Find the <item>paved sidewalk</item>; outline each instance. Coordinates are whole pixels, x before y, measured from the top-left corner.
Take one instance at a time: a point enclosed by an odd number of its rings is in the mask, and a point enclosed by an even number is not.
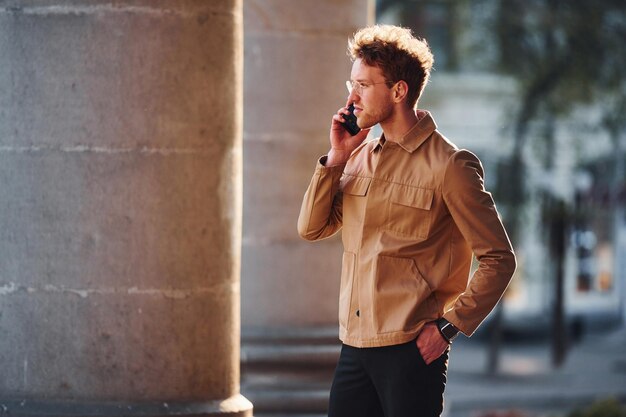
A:
[[[570,347],[566,361],[562,367],[555,370],[551,366],[549,345],[545,342],[508,344],[502,349],[500,373],[492,378],[485,374],[487,351],[485,342],[468,339],[456,341],[450,358],[449,377],[446,392],[446,417],[476,417],[488,410],[520,410],[531,416],[555,416],[562,415],[571,409],[589,404],[595,400],[612,396],[626,404],[626,327],[621,329],[599,334],[587,334],[579,344]]]

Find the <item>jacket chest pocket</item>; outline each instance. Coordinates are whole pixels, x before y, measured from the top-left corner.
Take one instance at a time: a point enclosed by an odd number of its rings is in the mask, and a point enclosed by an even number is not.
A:
[[[360,225],[364,222],[368,191],[372,180],[371,178],[356,177],[348,175],[341,179],[341,185],[343,193],[343,225],[356,224]]]
[[[432,215],[431,209],[435,190],[404,185],[392,184],[390,192],[386,229],[390,230],[400,235],[420,239],[426,239],[429,233]]]

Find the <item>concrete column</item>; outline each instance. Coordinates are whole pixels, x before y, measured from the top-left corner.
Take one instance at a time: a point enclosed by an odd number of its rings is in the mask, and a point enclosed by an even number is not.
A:
[[[334,325],[337,321],[338,296],[341,258],[341,243],[338,236],[323,244],[312,244],[301,240],[297,234],[296,225],[301,201],[314,169],[317,158],[329,150],[328,135],[332,114],[346,102],[347,94],[345,82],[350,76],[351,64],[347,55],[347,40],[355,31],[373,21],[373,2],[362,0],[335,1],[331,0],[287,2],[280,0],[256,0],[245,3],[244,163],[244,223],[242,285],[242,322],[245,328]]]
[[[321,243],[304,242],[297,234],[296,224],[302,198],[313,173],[317,158],[328,151],[331,116],[345,103],[348,94],[344,83],[350,76],[351,62],[346,54],[348,38],[359,28],[373,22],[374,2],[366,0],[307,0],[290,2],[282,0],[251,0],[244,3],[245,38],[244,101],[244,227],[242,269],[242,301],[244,393],[254,400],[256,413],[325,413],[332,369],[336,360],[338,337],[337,311],[342,249],[339,235]]]
[[[241,0],[181,1],[145,0],[0,1],[0,413],[59,415],[207,415],[251,416],[251,404],[239,394],[239,285],[241,229],[242,11]]]

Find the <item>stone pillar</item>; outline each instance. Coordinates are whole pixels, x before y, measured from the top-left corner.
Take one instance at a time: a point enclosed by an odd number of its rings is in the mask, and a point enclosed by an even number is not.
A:
[[[344,82],[350,77],[351,63],[346,53],[348,38],[359,28],[373,22],[375,2],[367,0],[308,0],[289,2],[278,0],[255,0],[244,3],[245,40],[244,100],[244,193],[242,287],[242,309],[244,369],[244,392],[252,397],[257,412],[322,412],[326,405],[328,374],[325,368],[319,386],[311,385],[312,368],[334,366],[334,356],[338,335],[337,312],[342,249],[339,235],[321,243],[304,242],[297,234],[296,225],[302,198],[313,173],[317,158],[328,151],[331,116],[345,103],[348,95]],[[277,381],[273,386],[267,386],[266,381]],[[294,392],[292,387],[301,387],[302,391]]]
[[[239,290],[241,214],[242,54],[242,0],[178,1],[146,0],[69,0],[0,1],[0,411],[15,415],[207,415],[251,416],[251,404],[239,394]]]
[[[347,55],[347,40],[355,31],[373,20],[373,2],[365,0],[333,1],[308,0],[295,2],[272,0],[257,0],[245,3],[244,164],[244,225],[242,279],[242,322],[245,328],[333,325],[337,322],[339,279],[342,249],[338,236],[325,243],[313,244],[301,240],[297,234],[296,224],[302,198],[312,175],[317,158],[328,151],[330,118],[347,100],[345,82],[350,76],[351,64]]]

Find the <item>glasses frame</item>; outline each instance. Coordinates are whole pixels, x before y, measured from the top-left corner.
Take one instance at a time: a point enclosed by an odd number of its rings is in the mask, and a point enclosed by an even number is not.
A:
[[[365,83],[357,81],[347,80],[346,82],[346,86],[350,94],[354,91],[357,95],[362,95],[364,87],[365,88],[381,84],[388,84],[388,81],[379,82],[375,83]]]

